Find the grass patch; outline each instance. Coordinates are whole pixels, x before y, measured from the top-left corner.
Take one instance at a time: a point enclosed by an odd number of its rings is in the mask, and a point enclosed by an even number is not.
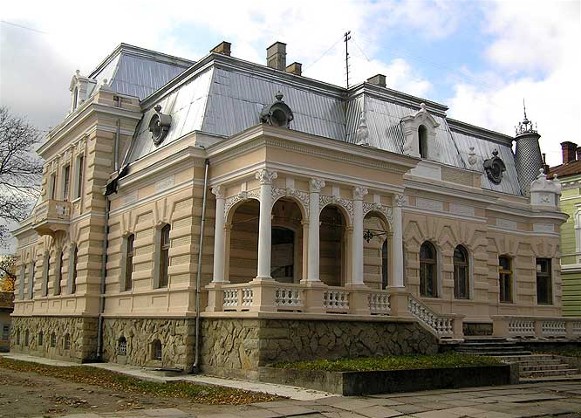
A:
[[[366,371],[389,370],[421,369],[428,368],[454,368],[476,366],[489,366],[503,364],[500,360],[493,357],[478,356],[456,353],[455,352],[431,355],[411,355],[357,358],[346,358],[335,360],[321,360],[290,362],[283,362],[275,364],[274,367],[289,369],[331,371]]]
[[[32,372],[77,383],[94,385],[115,391],[126,392],[159,397],[180,398],[189,400],[195,403],[208,404],[220,404],[237,405],[281,399],[278,396],[217,386],[195,384],[187,382],[158,383],[144,380],[103,369],[87,366],[76,366],[64,367],[47,365],[10,359],[0,356],[0,367],[6,369],[25,372]]]

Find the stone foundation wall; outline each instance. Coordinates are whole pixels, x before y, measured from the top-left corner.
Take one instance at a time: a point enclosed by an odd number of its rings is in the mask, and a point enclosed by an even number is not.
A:
[[[10,348],[11,352],[27,354],[54,359],[71,361],[81,363],[95,360],[97,351],[97,330],[98,322],[97,318],[85,317],[40,317],[12,317],[11,340]],[[40,335],[42,331],[42,342]]]
[[[203,318],[202,325],[201,367],[204,372],[224,376],[232,376],[258,379],[258,368],[275,362],[305,360],[326,358],[333,359],[344,357],[394,355],[418,353],[438,353],[438,342],[436,338],[414,322],[377,322],[325,320],[253,319]]]
[[[179,368],[189,372],[194,362],[195,338],[195,319],[180,319],[132,318],[105,318],[104,322],[103,341],[103,361],[110,362],[151,367]],[[153,344],[157,339],[161,344],[161,360],[155,359]],[[122,336],[126,341],[126,355],[120,355],[119,341]]]

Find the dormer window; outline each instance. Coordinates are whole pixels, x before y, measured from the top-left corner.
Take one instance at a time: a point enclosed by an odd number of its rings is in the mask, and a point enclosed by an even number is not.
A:
[[[96,80],[86,77],[82,76],[78,69],[75,74],[72,78],[70,84],[69,89],[71,93],[71,112],[73,112],[85,101],[90,97],[94,89],[96,84]]]
[[[72,98],[73,102],[72,107],[73,112],[78,106],[78,99],[79,91],[78,87],[75,87],[73,91]]]
[[[435,159],[439,156],[435,140],[436,134],[436,129],[439,125],[431,114],[428,112],[424,103],[422,103],[419,110],[414,114],[406,116],[401,119],[401,123],[404,136],[404,140],[403,153],[414,157],[426,159]]]

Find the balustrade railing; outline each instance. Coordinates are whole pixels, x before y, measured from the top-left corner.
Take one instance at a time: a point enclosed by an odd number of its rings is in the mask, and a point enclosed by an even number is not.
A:
[[[408,308],[410,313],[424,324],[431,329],[434,334],[441,338],[453,338],[455,333],[455,329],[454,325],[455,315],[451,315],[437,314],[419,300],[409,294],[408,301]]]
[[[493,335],[500,337],[558,338],[581,339],[581,318],[565,317],[540,317],[518,316],[493,316]]]
[[[289,287],[291,286],[286,286],[282,287],[276,287],[275,292],[275,299],[274,303],[278,310],[299,311],[303,309],[302,289],[297,286]]]
[[[323,305],[327,312],[345,313],[349,313],[349,292],[343,289],[334,287],[333,288],[329,287],[327,291],[324,292],[323,301]]]
[[[368,297],[370,313],[376,315],[386,315],[390,314],[390,309],[389,294],[384,291],[382,292],[371,292]]]

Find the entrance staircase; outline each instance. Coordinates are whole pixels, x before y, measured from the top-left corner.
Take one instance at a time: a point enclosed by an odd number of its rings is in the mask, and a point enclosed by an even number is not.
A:
[[[575,377],[581,377],[580,371],[570,366],[559,357],[551,354],[534,354],[523,347],[516,342],[498,338],[465,338],[467,339],[456,348],[457,352],[476,355],[480,355],[493,356],[499,358],[506,363],[519,363],[519,376],[521,382],[532,382],[563,379],[568,380]]]

